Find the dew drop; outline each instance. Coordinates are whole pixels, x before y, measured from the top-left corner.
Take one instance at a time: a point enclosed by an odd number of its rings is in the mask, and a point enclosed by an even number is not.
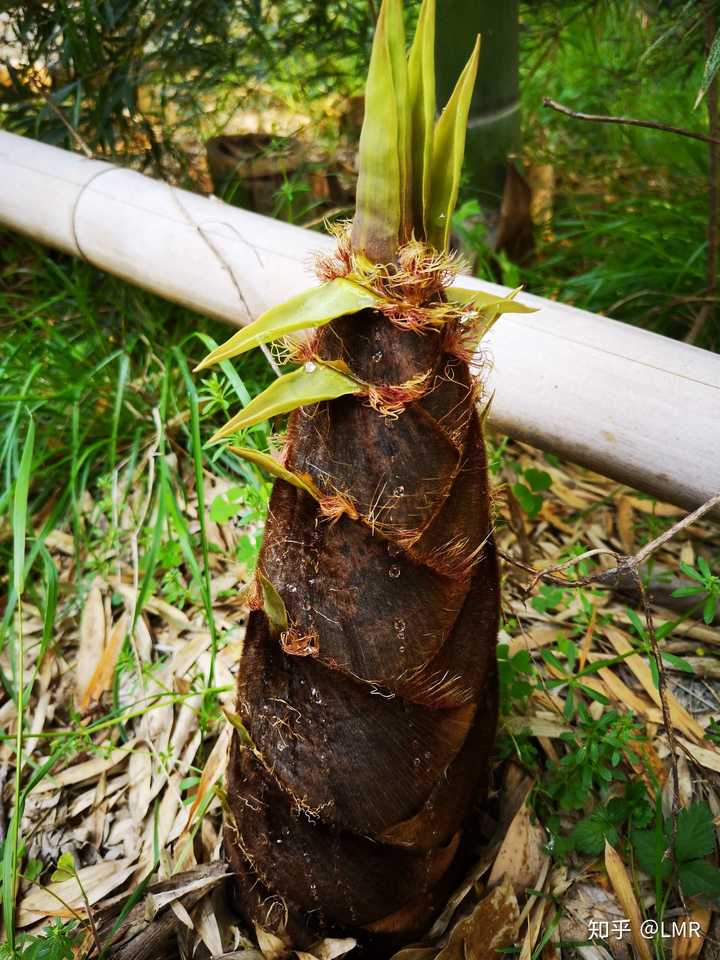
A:
[[[317,364],[311,361],[307,361],[304,365],[305,372],[310,373],[314,372],[317,368]]]
[[[405,488],[404,489],[404,485],[399,485],[393,489],[393,496],[397,497],[401,496],[404,492]]]
[[[383,358],[383,351],[379,349],[372,355],[372,361],[376,363],[380,362]]]
[[[399,633],[404,632],[406,625],[404,620],[400,619],[395,619],[393,622],[393,626],[395,630]]]
[[[404,653],[406,649],[407,648],[403,645],[402,645],[398,647],[400,653]]]
[[[310,601],[306,600],[302,602],[302,606],[303,610],[308,611],[312,609],[312,605]]]
[[[393,564],[389,569],[388,574],[392,579],[400,578],[401,570],[398,564]]]

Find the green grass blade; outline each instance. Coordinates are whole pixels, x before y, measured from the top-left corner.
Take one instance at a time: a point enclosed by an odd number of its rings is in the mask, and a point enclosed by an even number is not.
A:
[[[423,0],[408,63],[408,93],[411,128],[411,153],[413,226],[417,237],[427,237],[429,229],[434,126],[436,109],[435,78],[435,30],[436,0]]]
[[[194,470],[195,488],[198,504],[198,511],[205,591],[209,599],[211,595],[211,575],[209,559],[209,544],[207,534],[205,494],[203,471],[203,460],[198,399],[196,388],[184,357],[178,348],[172,348],[180,369],[187,391],[190,409],[192,452]],[[218,635],[211,601],[207,605],[208,627],[211,638],[211,659],[207,684],[210,688],[213,684],[215,661],[217,655]]]
[[[354,313],[374,305],[379,298],[369,290],[347,279],[338,278],[318,287],[311,288],[268,310],[250,324],[239,331],[223,344],[215,349],[195,368],[195,372],[296,331],[308,328],[320,327],[341,316]]]
[[[3,918],[7,940],[11,951],[15,948],[14,908],[19,856],[19,835],[23,741],[24,703],[24,649],[22,619],[22,609],[20,609],[16,655],[15,686],[17,713],[16,725],[14,807],[10,830],[6,838],[3,860]],[[28,511],[28,498],[35,437],[35,421],[30,419],[15,485],[13,504],[13,586],[18,598],[22,598],[25,582],[25,547]]]
[[[210,443],[214,443],[240,430],[281,414],[290,412],[302,406],[361,392],[363,388],[358,382],[330,367],[322,364],[307,364],[297,370],[279,378],[211,437]]]
[[[452,215],[458,195],[464,152],[467,121],[479,61],[480,39],[479,35],[472,53],[441,116],[435,126],[433,145],[433,162],[431,188],[431,210],[428,240],[438,251],[447,249]]]
[[[25,556],[27,513],[27,505],[35,435],[35,422],[31,418],[28,428],[15,486],[13,505],[13,585],[17,595],[21,596],[24,588],[25,574]]]

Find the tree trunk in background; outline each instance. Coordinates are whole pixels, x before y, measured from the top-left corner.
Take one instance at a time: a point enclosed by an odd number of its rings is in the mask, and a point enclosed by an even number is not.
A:
[[[482,35],[479,70],[471,108],[466,142],[464,171],[473,192],[488,215],[490,225],[498,218],[505,184],[508,155],[520,150],[521,136],[518,73],[519,22],[518,15],[518,0],[438,0],[436,35],[436,84],[439,107],[447,102],[455,81],[471,50],[477,33]]]

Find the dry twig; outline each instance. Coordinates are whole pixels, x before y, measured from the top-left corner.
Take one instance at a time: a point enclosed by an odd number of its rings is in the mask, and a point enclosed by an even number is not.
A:
[[[572,118],[592,122],[633,126],[666,132],[707,143],[720,143],[720,138],[656,121],[620,116],[590,114],[573,110],[548,97],[543,97],[543,106],[547,107]]]

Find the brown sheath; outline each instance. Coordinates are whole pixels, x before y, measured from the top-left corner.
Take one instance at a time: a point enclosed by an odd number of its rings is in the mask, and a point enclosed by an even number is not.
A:
[[[349,396],[297,410],[290,417],[284,464],[298,474],[309,474],[324,495],[345,497],[358,516],[329,520],[317,499],[280,479],[274,485],[259,568],[285,603],[289,630],[276,630],[261,609],[250,613],[239,677],[238,712],[253,744],[233,742],[227,791],[236,826],[226,834],[238,875],[240,905],[247,920],[277,930],[285,924],[295,947],[322,936],[363,932],[410,937],[429,924],[438,897],[451,877],[472,803],[485,790],[497,715],[495,648],[499,603],[498,571],[491,531],[484,445],[468,363],[446,352],[444,331],[409,332],[369,310],[334,321],[316,334],[315,353],[321,359],[342,359],[357,379],[380,386],[401,385],[427,372],[427,392],[393,417],[373,409],[365,396]]]

